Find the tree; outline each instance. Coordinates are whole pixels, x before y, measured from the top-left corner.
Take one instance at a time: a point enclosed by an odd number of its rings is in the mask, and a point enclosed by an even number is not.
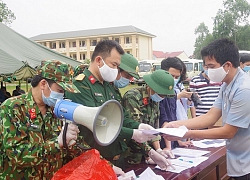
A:
[[[0,22],[1,22],[8,25],[9,24],[11,24],[16,18],[14,14],[7,6],[2,0],[0,0]]]
[[[207,26],[206,26],[204,22],[202,22],[195,30],[195,35],[199,35],[198,36],[196,39],[195,44],[194,48],[195,46],[194,56],[196,59],[200,59],[201,58],[200,53],[200,52],[202,48],[203,46],[204,48],[204,44],[206,44],[208,40],[209,31]]]
[[[216,15],[213,19],[214,20],[213,27],[213,31],[211,34],[207,33],[206,28],[207,28],[204,23],[199,25],[195,30],[195,34],[198,35],[195,42],[195,48],[194,55],[199,58],[201,48],[203,47],[212,41],[216,39],[223,38],[228,38],[236,42],[239,48],[239,49],[246,50],[250,49],[250,42],[249,38],[250,28],[247,17],[248,18],[250,14],[250,4],[245,0],[223,0],[223,9],[219,9]]]

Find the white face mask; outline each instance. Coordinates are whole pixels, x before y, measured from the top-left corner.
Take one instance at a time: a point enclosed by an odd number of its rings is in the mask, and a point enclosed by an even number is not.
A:
[[[208,68],[208,76],[211,81],[216,82],[222,82],[222,81],[228,73],[229,71],[229,70],[226,72],[223,67],[224,65],[224,63],[221,67],[214,69],[212,69]]]
[[[103,59],[102,58],[102,62],[105,64],[100,68],[99,66],[99,70],[102,77],[104,81],[111,82],[113,82],[116,78],[118,73],[118,69],[111,68],[105,63]]]

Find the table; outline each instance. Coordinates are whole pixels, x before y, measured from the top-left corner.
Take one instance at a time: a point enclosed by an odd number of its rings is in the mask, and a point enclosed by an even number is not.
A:
[[[224,145],[223,147],[211,148],[204,148],[201,150],[205,150],[212,151],[204,156],[210,157],[208,159],[197,166],[195,167],[190,168],[180,173],[175,173],[163,171],[153,168],[156,166],[152,165],[149,165],[145,163],[143,163],[136,165],[132,165],[124,171],[127,172],[133,169],[134,170],[136,175],[138,175],[142,173],[147,167],[151,167],[153,171],[157,174],[162,176],[167,180],[226,180],[230,178],[227,176],[226,163],[226,148]],[[199,149],[201,148],[193,147],[191,148],[195,149]]]

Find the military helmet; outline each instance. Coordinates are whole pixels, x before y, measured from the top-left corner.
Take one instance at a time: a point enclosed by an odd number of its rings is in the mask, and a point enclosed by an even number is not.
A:
[[[119,67],[123,70],[129,73],[129,74],[137,79],[139,79],[138,70],[139,70],[138,66],[138,62],[137,59],[134,58],[131,54],[125,53],[121,56],[121,62]]]
[[[70,65],[57,60],[49,60],[45,61],[42,61],[40,66],[37,69],[37,75],[41,75],[44,78],[49,79],[54,81],[64,89],[64,90],[75,93],[79,93],[80,92],[74,84],[73,86],[73,81],[72,83],[74,72],[74,68]]]
[[[157,94],[166,95],[174,96],[175,94],[173,87],[174,87],[174,80],[171,74],[169,74],[169,72],[160,69],[155,71],[151,74],[144,75],[143,78],[147,85],[157,93]]]

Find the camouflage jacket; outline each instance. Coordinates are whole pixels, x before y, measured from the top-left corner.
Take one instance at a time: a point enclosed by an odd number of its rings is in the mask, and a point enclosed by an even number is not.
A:
[[[123,106],[131,117],[129,118],[131,118],[138,122],[148,124],[154,127],[155,128],[159,128],[159,103],[157,103],[151,100],[148,95],[146,91],[146,87],[142,86],[144,87],[131,89],[124,94],[123,97],[122,104]]]
[[[52,108],[48,107],[46,115],[42,116],[41,112],[32,97],[31,90],[26,94],[11,98],[10,98],[3,103],[0,109],[0,152],[0,175],[1,179],[20,179],[24,180],[31,179],[51,179],[57,170],[62,167],[63,163],[66,163],[69,153],[73,156],[76,154],[75,148],[69,151],[64,150],[59,148],[57,138],[60,132],[62,122],[58,119],[54,117],[53,110]]]

